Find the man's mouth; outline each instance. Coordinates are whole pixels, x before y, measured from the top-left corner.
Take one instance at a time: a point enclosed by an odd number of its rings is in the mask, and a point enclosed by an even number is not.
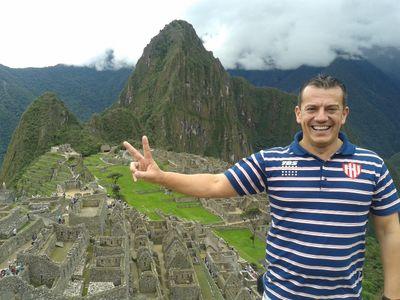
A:
[[[318,131],[326,131],[330,129],[331,127],[332,126],[323,125],[325,126],[319,125],[315,125],[310,127],[313,128],[311,129]]]

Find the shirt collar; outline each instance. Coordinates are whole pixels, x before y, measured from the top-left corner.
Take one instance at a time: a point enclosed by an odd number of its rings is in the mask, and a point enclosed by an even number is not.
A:
[[[339,139],[341,139],[343,143],[339,150],[335,153],[337,154],[348,155],[353,155],[355,152],[355,148],[357,147],[351,143],[350,142],[347,137],[343,132],[339,132]],[[297,155],[309,155],[308,151],[307,151],[298,143],[302,140],[303,136],[303,133],[304,132],[300,131],[296,133],[294,137],[294,141],[290,144],[290,151],[291,151]]]

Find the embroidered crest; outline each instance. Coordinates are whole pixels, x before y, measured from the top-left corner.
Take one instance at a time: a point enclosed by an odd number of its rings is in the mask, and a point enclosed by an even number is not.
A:
[[[362,168],[361,164],[359,164],[350,162],[348,163],[343,163],[342,166],[344,173],[349,177],[353,179],[357,178],[360,175]]]

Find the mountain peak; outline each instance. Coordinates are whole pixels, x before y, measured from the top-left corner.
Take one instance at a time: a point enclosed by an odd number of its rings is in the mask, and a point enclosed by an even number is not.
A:
[[[64,143],[65,136],[72,130],[81,131],[81,126],[76,117],[67,109],[65,105],[54,93],[46,92],[35,100],[27,109],[22,116],[18,126],[14,132],[6,153],[0,176],[1,180],[7,183],[15,183],[15,181],[25,168],[37,157],[47,151],[54,145]]]
[[[250,129],[260,122],[273,131],[283,129],[291,133],[295,124],[294,120],[278,125],[281,121],[272,122],[274,115],[278,115],[282,111],[292,111],[292,96],[277,91],[256,89],[244,81],[231,78],[224,69],[219,60],[213,56],[212,52],[206,50],[192,26],[185,21],[175,20],[164,27],[150,42],[145,48],[116,105],[96,120],[96,132],[103,136],[111,136],[110,124],[117,123],[109,120],[108,116],[133,116],[136,121],[119,119],[119,124],[125,124],[124,132],[130,132],[132,136],[146,134],[155,146],[175,151],[181,151],[218,157],[228,160],[234,160],[250,152],[251,147],[273,144],[280,141],[271,137],[269,132],[261,132],[254,133]]]

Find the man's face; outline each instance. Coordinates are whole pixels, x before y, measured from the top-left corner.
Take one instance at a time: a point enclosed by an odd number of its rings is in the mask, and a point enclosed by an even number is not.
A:
[[[313,86],[308,86],[303,90],[302,97],[301,107],[296,106],[295,111],[297,123],[301,125],[303,133],[303,142],[305,146],[317,148],[325,148],[331,146],[336,145],[340,128],[345,122],[350,109],[347,106],[343,108],[343,93],[340,87],[326,89]]]

